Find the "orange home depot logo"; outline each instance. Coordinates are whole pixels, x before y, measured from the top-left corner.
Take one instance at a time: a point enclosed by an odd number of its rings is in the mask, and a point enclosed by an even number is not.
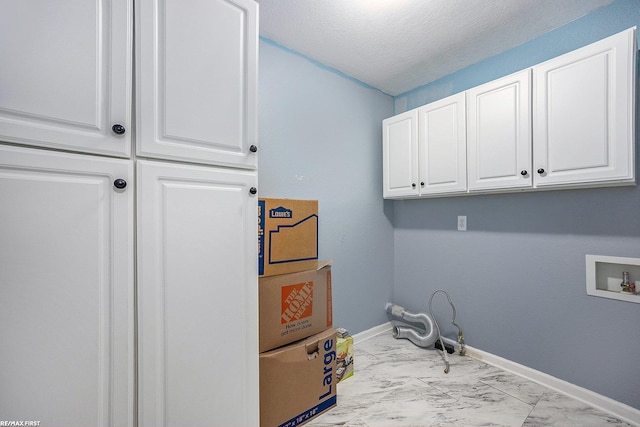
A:
[[[311,280],[310,282],[306,282],[282,287],[281,294],[281,322],[282,324],[312,316],[313,288],[313,283]]]

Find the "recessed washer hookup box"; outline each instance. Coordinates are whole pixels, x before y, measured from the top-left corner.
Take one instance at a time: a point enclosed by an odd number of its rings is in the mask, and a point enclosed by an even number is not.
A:
[[[331,261],[318,261],[318,268],[313,270],[259,278],[258,290],[259,294],[259,349],[260,353],[300,340],[326,330],[332,326],[332,304]]]
[[[259,355],[260,382],[260,427],[291,427],[303,425],[337,404],[336,389],[336,329],[330,329],[308,338]]]
[[[263,198],[258,201],[258,216],[259,276],[268,276],[315,269],[317,265],[318,255],[318,201],[274,198]]]

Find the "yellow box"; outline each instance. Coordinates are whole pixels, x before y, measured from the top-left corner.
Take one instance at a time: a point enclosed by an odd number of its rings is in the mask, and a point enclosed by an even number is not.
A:
[[[354,375],[354,361],[353,338],[354,337],[349,336],[342,338],[338,336],[336,345],[337,361],[336,377],[338,382],[339,382]]]
[[[318,200],[281,199],[277,198],[261,198],[258,203],[258,222],[259,276],[269,276],[316,269],[318,257]]]

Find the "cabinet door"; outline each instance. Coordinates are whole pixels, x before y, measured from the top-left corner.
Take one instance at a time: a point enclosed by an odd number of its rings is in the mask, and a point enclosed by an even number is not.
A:
[[[137,132],[136,146],[138,156],[249,168],[256,168],[257,158],[251,147],[257,148],[256,107],[258,25],[257,20],[257,4],[252,0],[149,0],[136,2]]]
[[[0,413],[5,420],[39,420],[42,425],[73,426],[133,426],[133,404],[134,335],[133,322],[133,216],[132,165],[127,161],[4,146],[0,146],[0,297],[0,336],[3,340],[0,361]],[[114,179],[123,179],[130,184],[124,189],[114,189]]]
[[[531,159],[531,70],[526,70],[471,89],[467,91],[467,141],[469,165],[468,170],[468,185],[470,191],[492,189],[521,188],[530,187],[532,182]]]
[[[138,161],[138,229],[139,419],[139,426],[257,426],[259,422],[258,329],[257,276],[257,196],[250,194],[250,188],[256,185],[257,172],[158,163],[150,161]]]
[[[419,192],[418,181],[418,110],[412,110],[383,120],[383,198],[392,198],[418,196]]]
[[[132,0],[65,2],[8,0],[0,2],[0,56],[3,60],[0,66],[0,80],[2,87],[0,98],[0,140],[23,144],[122,157],[129,157],[131,149],[131,106]],[[124,134],[116,134],[112,127],[117,124],[123,126]]]
[[[634,124],[636,53],[634,28],[534,67],[535,100],[534,119],[534,185],[541,186],[576,184],[596,184],[600,182],[626,182],[631,183],[635,182]]]
[[[465,125],[465,96],[463,92],[432,103],[418,109],[419,121],[419,183],[421,195],[448,193],[466,191],[466,148]]]

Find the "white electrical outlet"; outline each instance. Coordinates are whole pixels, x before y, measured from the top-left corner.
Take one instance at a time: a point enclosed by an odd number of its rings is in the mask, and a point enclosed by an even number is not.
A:
[[[466,231],[467,229],[467,217],[465,216],[458,216],[457,227],[458,231]]]

